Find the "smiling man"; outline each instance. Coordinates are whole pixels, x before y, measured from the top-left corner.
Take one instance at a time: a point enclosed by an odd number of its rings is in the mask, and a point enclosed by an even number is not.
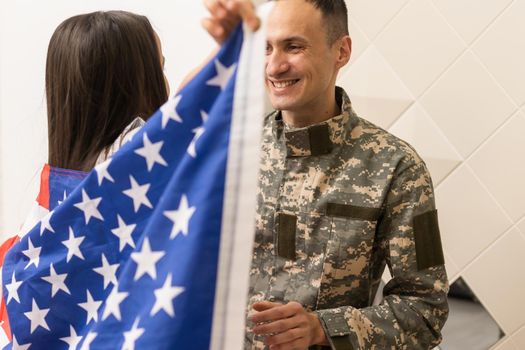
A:
[[[356,115],[345,91],[335,85],[338,72],[350,60],[351,40],[348,34],[347,11],[344,0],[279,0],[269,18],[266,69],[266,88],[275,111],[266,117],[262,147],[255,240],[249,291],[249,325],[246,335],[245,349],[304,349],[317,346],[338,349],[431,349],[440,343],[442,328],[448,314],[447,294],[448,288],[431,179],[425,164],[410,145]],[[246,1],[209,0],[208,4],[213,17],[206,27],[219,42],[218,33],[225,36],[231,26],[227,9],[246,8]],[[384,288],[383,299],[379,305],[372,304],[386,265],[393,277]]]

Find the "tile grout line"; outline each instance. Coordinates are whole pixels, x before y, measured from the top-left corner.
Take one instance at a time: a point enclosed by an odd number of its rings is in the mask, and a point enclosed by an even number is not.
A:
[[[449,71],[451,67],[458,62],[460,58],[464,56],[467,52],[471,51],[472,46],[482,35],[486,33],[489,29],[502,15],[514,2],[514,0],[511,2],[484,28],[472,42],[471,44],[467,43],[465,40],[458,32],[450,23],[439,9],[434,3],[433,1],[428,0],[432,5],[434,9],[440,17],[449,27],[460,40],[464,45],[465,47],[451,63],[447,65],[444,69],[434,81],[417,96],[418,100],[423,98],[441,79],[444,74]],[[476,58],[481,61],[477,55],[476,54]],[[497,82],[492,75],[490,76]],[[483,64],[483,66],[487,71],[487,69]],[[505,89],[502,90],[506,93]],[[512,98],[511,101],[515,102]]]
[[[362,52],[361,53],[354,56],[352,55],[353,51],[353,36],[349,29],[349,35],[352,41],[351,56],[350,61],[345,65],[346,69],[344,71],[340,70],[338,74],[338,78],[346,74],[353,64],[358,61],[361,56],[365,53],[372,44],[372,41],[364,31],[359,23],[350,15],[349,16],[348,20],[349,24],[349,28],[350,27],[350,22],[353,22],[352,23],[363,36],[364,38],[367,42],[367,46],[363,48]],[[344,74],[339,74],[342,73]]]
[[[512,339],[515,335],[521,331],[525,330],[525,323],[524,323],[521,325],[515,330],[511,333],[505,336],[505,338],[508,338],[509,340],[513,340]]]
[[[468,51],[475,57],[478,62],[497,86],[504,94],[514,107],[518,110],[521,108],[518,101],[515,100],[509,93],[505,88],[493,74],[483,61],[481,57],[477,54],[473,48],[468,48]]]
[[[495,17],[490,20],[481,31],[468,42],[464,38],[458,31],[450,22],[440,8],[435,4],[435,0],[430,0],[434,8],[435,8],[442,18],[449,26],[461,39],[465,44],[469,47],[473,46],[480,38],[484,34],[489,30],[498,19],[502,16],[504,12],[506,12],[508,8],[514,4],[515,0],[512,0],[495,15]]]
[[[431,3],[440,16],[456,34],[466,46],[466,50],[459,55],[462,57],[468,52],[475,56],[475,57],[487,73],[514,106],[518,109],[520,108],[519,103],[513,98],[499,81],[488,68],[473,48],[476,43],[480,41],[482,36],[492,28],[495,24],[504,14],[514,4],[515,0],[511,1],[504,7],[499,12],[470,42],[467,42],[450,22],[435,3],[434,0],[431,1]],[[447,67],[435,81],[436,83],[451,67]],[[426,89],[420,96],[420,98],[424,97],[428,89]],[[433,87],[434,83],[433,82],[429,88]]]
[[[459,55],[462,57],[468,52],[472,54],[482,66],[486,72],[501,90],[513,105],[518,109],[520,108],[519,103],[513,98],[499,81],[488,68],[473,48],[476,43],[481,40],[481,37],[492,28],[495,24],[504,14],[514,4],[515,0],[511,0],[506,6],[501,9],[498,13],[470,42],[467,42],[452,24],[451,24],[446,17],[435,3],[435,0],[429,0],[432,5],[439,15],[456,34],[465,45],[467,49]],[[436,83],[451,67],[447,67],[435,81]],[[427,93],[427,89],[420,96],[421,99]],[[434,83],[431,84],[433,87]]]
[[[474,46],[481,38],[482,34],[483,35],[490,29],[494,26],[496,21],[497,21],[502,17],[505,12],[507,12],[510,7],[514,5],[515,1],[516,0],[512,0],[490,21],[489,22],[481,32],[471,40],[470,47]]]
[[[382,35],[382,34],[386,29],[399,15],[408,5],[412,0],[405,0],[405,2],[394,14],[379,30],[372,39],[371,37],[369,42],[374,43],[378,37]]]
[[[456,147],[450,140],[428,112],[421,102],[425,95],[440,81],[444,74],[450,70],[452,66],[456,64],[468,52],[472,53],[479,62],[490,77],[502,91],[512,104],[519,110],[519,107],[515,100],[509,95],[507,91],[491,73],[471,48],[474,43],[478,41],[480,37],[490,29],[493,25],[514,2],[513,0],[502,9],[469,44],[464,39],[450,23],[436,5],[433,1],[428,0],[431,5],[437,13],[445,22],[464,45],[464,49],[449,63],[434,81],[417,96],[413,94],[411,90],[407,88],[415,98],[415,103],[419,103],[423,109],[430,117],[441,134],[452,148],[459,154],[464,163],[468,160],[496,133],[515,115],[516,109],[510,113],[508,117],[484,140],[466,157],[460,154]],[[438,185],[438,186],[459,167],[458,165],[448,173],[444,179]],[[392,19],[388,24],[394,20],[394,18],[398,16],[399,12],[407,6],[409,2],[407,2],[397,14]],[[392,69],[401,82],[406,86],[395,70]],[[399,116],[396,121],[403,117]],[[381,33],[376,36],[376,38],[380,36]],[[383,57],[387,63],[389,62]]]
[[[493,195],[479,179],[469,166],[466,163],[465,167],[466,166],[476,179],[482,186],[487,192],[491,198],[502,211],[511,224],[490,243],[469,262],[465,266],[461,268],[458,274],[462,274],[476,262],[477,262],[482,255],[491,249],[509,233],[514,229],[518,228],[516,223],[512,220],[508,214],[501,206],[498,201],[494,199]]]
[[[453,169],[439,184],[436,188],[436,191],[442,185],[451,174],[459,169],[463,165],[468,166],[468,167],[472,174],[474,174],[478,182],[482,184],[484,188],[490,195],[490,196],[498,205],[510,219],[510,221],[514,223],[514,221],[507,212],[508,211],[504,210],[500,203],[484,183],[473,170],[469,163],[473,157],[475,157],[486,144],[488,143],[504,128],[516,117],[520,115],[520,110],[515,111],[505,120],[485,139],[466,157],[461,156],[462,160],[460,164]],[[447,137],[447,140],[453,148],[457,151],[450,141],[449,141]],[[524,218],[520,218],[516,223],[520,222]],[[446,136],[439,127],[437,128]]]
[[[515,228],[521,233],[521,231],[517,225],[522,219],[515,222],[473,170],[467,162],[495,135],[518,114],[516,111],[525,106],[525,102],[522,107],[509,95],[507,91],[499,82],[487,68],[481,59],[472,48],[479,40],[493,25],[514,2],[513,0],[506,6],[486,25],[482,31],[468,43],[464,39],[450,23],[436,5],[433,1],[429,1],[448,25],[466,46],[458,55],[424,91],[416,97],[414,103],[419,103],[426,113],[428,114],[425,108],[421,105],[420,101],[430,89],[434,87],[441,77],[468,52],[474,55],[491,78],[504,93],[506,97],[510,100],[516,109],[482,142],[466,157],[462,156],[443,131],[436,123],[432,117],[430,117],[434,126],[437,126],[438,131],[460,157],[460,163],[445,176],[436,189],[453,173],[463,165],[470,171],[500,209],[511,224],[509,228],[502,233],[490,244],[485,249],[479,253],[466,265],[462,268],[458,269],[456,276],[462,276],[466,270],[470,268],[482,255],[502,240],[510,232]],[[378,33],[369,43],[373,45],[377,39],[388,26],[411,1],[405,2],[405,4]],[[507,336],[509,338],[525,326],[523,326]],[[396,75],[404,84],[403,80],[398,76],[397,72],[393,71]],[[391,126],[402,117],[400,116],[391,125]],[[452,264],[458,265],[452,260]],[[493,315],[494,320],[499,323]],[[487,309],[490,314],[492,313]]]
[[[473,151],[466,157],[465,158],[464,162],[470,162],[473,157],[477,155],[480,151],[481,147],[482,148],[488,143],[504,128],[515,118],[520,116],[521,112],[518,108],[517,110],[513,111],[497,128],[495,128],[491,135],[490,135],[478,145],[474,151]]]
[[[481,185],[485,191],[489,194],[490,198],[494,201],[499,208],[504,214],[508,220],[509,221],[515,226],[518,224],[518,221],[515,221],[501,204],[493,194],[487,186],[479,177],[474,171],[474,169],[467,163],[465,163],[465,165],[475,178]]]
[[[513,225],[505,231],[497,238],[485,249],[481,252],[469,263],[462,268],[457,274],[467,282],[468,282],[468,278],[465,276],[464,272],[470,268],[483,254],[494,246],[506,237],[517,225]],[[492,311],[486,305],[482,303],[480,297],[475,293],[476,298],[480,299],[480,302],[488,313],[490,314],[493,319],[498,325],[501,330],[503,330],[503,326],[501,322],[496,318]],[[467,283],[473,292],[475,292],[472,288],[472,285],[469,283]]]

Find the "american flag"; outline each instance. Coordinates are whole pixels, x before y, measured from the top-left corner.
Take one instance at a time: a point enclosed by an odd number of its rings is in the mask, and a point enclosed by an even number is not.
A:
[[[63,202],[9,250],[3,265],[3,290],[13,337],[8,349],[194,349],[223,348],[231,328],[224,324],[237,324],[236,344],[242,344],[244,299],[240,298],[238,305],[230,304],[234,294],[245,295],[251,248],[255,187],[258,141],[262,119],[262,64],[256,63],[264,48],[247,39],[245,43],[256,48],[243,48],[243,31],[239,28],[208,65],[183,89],[159,109],[142,129],[109,160],[97,166]],[[240,68],[239,56],[252,58],[256,68]],[[234,292],[231,284],[239,270],[241,274]],[[242,252],[231,250],[243,243]],[[253,161],[242,148],[251,150]],[[239,232],[243,219],[246,232]]]

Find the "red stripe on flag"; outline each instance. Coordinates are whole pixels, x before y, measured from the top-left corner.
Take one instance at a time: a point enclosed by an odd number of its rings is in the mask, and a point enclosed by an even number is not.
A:
[[[47,163],[43,168],[41,173],[40,190],[37,200],[38,204],[42,207],[49,210],[50,206],[50,198],[49,183],[50,171],[50,167]]]
[[[5,301],[5,296],[3,295],[1,300],[0,311],[0,324],[4,331],[9,341],[12,341],[12,337]],[[4,242],[0,247],[0,267],[3,266],[5,256],[10,249],[14,245],[19,241],[20,237],[18,235],[13,237],[12,237]]]

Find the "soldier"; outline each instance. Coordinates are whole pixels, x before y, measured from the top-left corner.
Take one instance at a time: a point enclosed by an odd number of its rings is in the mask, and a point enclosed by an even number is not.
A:
[[[256,232],[249,290],[250,328],[246,333],[245,349],[303,349],[316,346],[338,349],[431,349],[440,343],[442,328],[448,314],[447,294],[448,288],[431,179],[425,164],[410,145],[356,115],[344,90],[335,85],[338,72],[350,59],[351,40],[348,34],[347,11],[344,0],[278,0],[269,18],[266,69],[266,88],[275,111],[265,118],[260,170]],[[240,8],[246,13],[248,6],[244,1],[206,1],[213,17],[205,22],[205,27],[220,43],[229,32]],[[382,302],[377,306],[372,304],[386,265],[393,277],[384,288]]]

